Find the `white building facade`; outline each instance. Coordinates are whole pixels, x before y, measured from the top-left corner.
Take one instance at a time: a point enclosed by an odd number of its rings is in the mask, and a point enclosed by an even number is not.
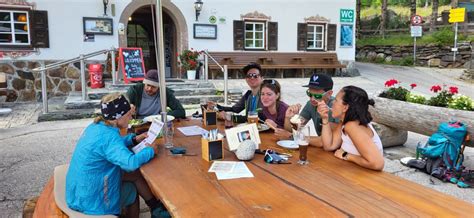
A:
[[[291,1],[269,0],[245,0],[237,1],[215,0],[204,0],[197,22],[196,17],[195,0],[162,0],[165,50],[165,59],[167,70],[167,77],[178,77],[177,55],[184,49],[207,50],[211,52],[336,52],[339,60],[345,63],[353,62],[355,58],[355,0],[295,0]],[[16,91],[17,100],[29,100],[23,94],[31,96],[38,86],[37,75],[33,74],[34,79],[29,82],[25,75],[29,69],[52,61],[65,60],[103,49],[123,47],[142,47],[146,69],[156,68],[153,38],[154,22],[155,0],[81,0],[39,0],[33,1],[9,0],[0,2],[0,72],[7,73],[8,87]],[[78,85],[77,72],[70,66],[59,73],[53,70],[52,76],[48,73],[51,83],[51,93],[64,94],[70,91],[77,91]],[[99,61],[106,61],[106,55],[94,58]],[[107,2],[106,15],[104,15],[104,2]],[[15,79],[25,81],[14,84]],[[26,93],[21,93],[24,88]]]

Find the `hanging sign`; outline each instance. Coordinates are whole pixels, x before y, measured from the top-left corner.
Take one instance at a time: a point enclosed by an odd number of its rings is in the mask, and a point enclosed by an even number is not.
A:
[[[128,84],[130,80],[131,81],[141,81],[144,79],[145,75],[145,70],[143,58],[142,49],[140,48],[119,48],[119,60],[121,65],[125,83]]]

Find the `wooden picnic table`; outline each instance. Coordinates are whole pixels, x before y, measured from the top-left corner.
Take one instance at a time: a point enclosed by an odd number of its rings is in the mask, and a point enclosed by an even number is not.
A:
[[[263,155],[256,154],[253,160],[244,162],[255,177],[229,180],[217,180],[215,174],[207,172],[211,164],[201,158],[200,136],[185,137],[179,130],[175,130],[174,146],[185,146],[190,154],[198,154],[194,156],[172,156],[168,150],[164,149],[162,138],[155,141],[158,151],[157,156],[147,164],[141,167],[141,171],[156,196],[161,199],[171,214],[176,217],[221,217],[236,216],[240,217],[257,216],[301,217],[330,216],[344,217],[361,216],[439,216],[444,217],[449,216],[468,217],[472,215],[474,205],[388,173],[372,171],[334,157],[332,152],[327,152],[315,147],[309,147],[308,152],[309,165],[302,166],[297,164],[298,151],[293,151],[292,164],[268,164],[263,161]],[[272,132],[260,133],[262,142],[260,149],[270,148],[283,151],[276,143],[277,139]],[[201,125],[201,120],[182,120],[174,123],[175,127]],[[225,150],[225,160],[237,161],[234,153]],[[219,127],[223,132],[223,124],[219,122]]]

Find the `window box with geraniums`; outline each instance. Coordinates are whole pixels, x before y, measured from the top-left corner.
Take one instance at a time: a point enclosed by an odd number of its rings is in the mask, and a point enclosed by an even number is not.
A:
[[[474,130],[474,106],[473,99],[458,92],[458,88],[454,86],[440,85],[433,85],[430,89],[434,96],[427,97],[413,92],[418,85],[414,83],[410,84],[410,88],[405,88],[399,80],[392,79],[385,82],[386,89],[378,95],[374,96],[375,107],[370,109],[375,120],[373,121],[399,129],[410,131],[426,135],[430,135],[437,131],[439,123],[448,121],[455,120],[465,123],[472,138]],[[473,139],[467,144],[474,146]]]
[[[200,52],[196,51],[191,48],[191,50],[185,49],[187,50],[183,50],[179,55],[178,53],[179,62],[181,69],[187,72],[187,78],[190,80],[194,80],[196,76],[196,70],[198,66],[198,62],[197,60],[199,56]]]

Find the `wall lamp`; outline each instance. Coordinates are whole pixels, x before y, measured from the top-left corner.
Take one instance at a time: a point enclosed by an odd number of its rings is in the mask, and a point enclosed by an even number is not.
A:
[[[197,0],[194,2],[194,6],[196,15],[196,21],[198,21],[198,18],[202,9],[203,5],[203,4],[202,0]]]
[[[107,6],[109,2],[109,0],[101,0],[103,1],[104,9],[104,17],[107,16]]]

